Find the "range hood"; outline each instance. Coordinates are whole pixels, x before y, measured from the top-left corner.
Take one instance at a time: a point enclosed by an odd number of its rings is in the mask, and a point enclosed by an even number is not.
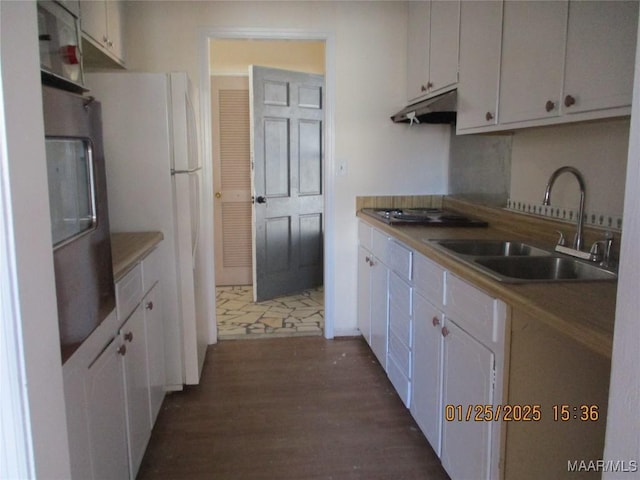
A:
[[[455,123],[456,119],[457,91],[453,90],[427,99],[408,106],[391,117],[391,120],[396,123],[423,123],[432,124]]]

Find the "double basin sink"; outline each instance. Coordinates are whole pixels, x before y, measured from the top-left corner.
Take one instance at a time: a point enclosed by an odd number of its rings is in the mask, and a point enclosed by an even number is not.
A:
[[[481,271],[499,281],[509,283],[588,281],[598,281],[617,280],[617,275],[613,272],[586,261],[580,260],[516,241],[478,239],[476,240],[423,240],[427,243],[442,251],[455,257],[469,266]]]

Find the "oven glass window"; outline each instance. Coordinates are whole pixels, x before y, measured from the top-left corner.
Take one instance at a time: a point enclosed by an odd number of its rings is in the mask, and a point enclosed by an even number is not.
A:
[[[90,142],[86,139],[70,138],[58,138],[46,137],[46,151],[53,246],[58,246],[94,228],[96,223],[92,159]]]

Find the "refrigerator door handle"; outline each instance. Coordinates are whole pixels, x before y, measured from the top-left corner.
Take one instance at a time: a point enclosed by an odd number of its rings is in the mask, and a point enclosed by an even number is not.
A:
[[[192,250],[192,257],[193,263],[192,263],[194,270],[196,265],[196,253],[199,241],[201,223],[200,204],[200,177],[197,172],[191,175],[196,180],[193,194],[195,199],[195,223],[196,221],[195,235],[193,239]]]

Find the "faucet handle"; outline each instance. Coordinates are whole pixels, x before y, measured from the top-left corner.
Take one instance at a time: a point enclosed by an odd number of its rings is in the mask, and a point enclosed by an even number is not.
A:
[[[589,251],[590,255],[590,260],[594,262],[599,262],[603,260],[604,252],[602,251],[606,249],[604,240],[599,240],[594,242],[591,246]]]
[[[562,231],[557,230],[557,231],[555,232],[559,234],[559,238],[557,242],[557,245],[561,246],[565,246],[566,244],[566,239]]]

